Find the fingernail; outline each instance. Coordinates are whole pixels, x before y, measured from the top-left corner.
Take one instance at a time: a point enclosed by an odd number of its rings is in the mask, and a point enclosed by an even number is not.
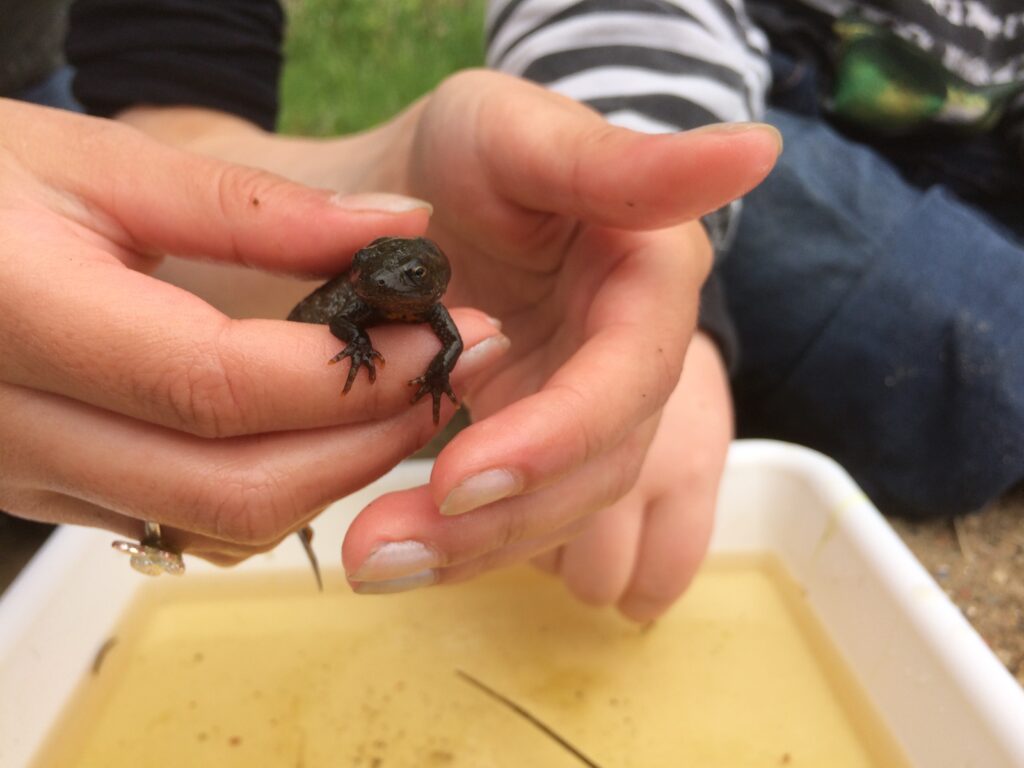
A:
[[[784,146],[784,141],[783,136],[779,130],[775,127],[770,125],[764,125],[774,136],[777,142],[777,151],[781,156]]]
[[[460,369],[460,373],[472,373],[487,366],[491,362],[505,353],[510,346],[510,339],[502,334],[498,334],[487,338],[464,351],[460,357],[458,364]]]
[[[353,211],[399,213],[422,209],[432,212],[433,208],[431,204],[417,198],[388,193],[364,193],[346,194],[336,193],[330,198],[332,203],[342,208]]]
[[[349,584],[356,594],[389,594],[408,591],[418,588],[433,585],[437,580],[437,572],[431,569],[427,569],[403,577],[380,581],[353,581]]]
[[[498,318],[491,316],[487,316],[487,321],[499,330],[502,329],[503,325],[502,321]]]
[[[408,576],[441,566],[441,559],[439,554],[421,542],[414,540],[389,542],[376,547],[353,574],[349,574],[349,579],[361,582],[372,582],[392,580]]]
[[[715,123],[692,129],[690,133],[736,134],[759,131],[772,135],[778,147],[778,152],[781,153],[783,146],[783,138],[781,133],[776,127],[766,123],[752,122],[734,122],[730,123]]]
[[[515,475],[506,469],[492,469],[470,477],[450,492],[440,506],[440,514],[448,516],[460,515],[485,505],[516,494],[522,489],[522,481]]]

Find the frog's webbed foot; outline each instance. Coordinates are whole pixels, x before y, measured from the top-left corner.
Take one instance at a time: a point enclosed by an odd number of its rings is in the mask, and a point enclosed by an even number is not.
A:
[[[361,338],[351,342],[333,358],[327,364],[334,364],[348,356],[351,360],[350,367],[343,391],[343,395],[349,392],[357,376],[360,367],[366,366],[371,384],[376,380],[375,358],[382,366],[386,363],[383,355],[373,348],[368,338]]]
[[[439,423],[441,399],[441,395],[447,395],[454,405],[458,403],[456,396],[451,386],[449,378],[449,372],[439,365],[431,365],[423,375],[409,381],[409,385],[414,386],[419,385],[411,400],[412,403],[418,402],[422,397],[429,393],[432,397],[433,412],[433,420],[435,425]]]

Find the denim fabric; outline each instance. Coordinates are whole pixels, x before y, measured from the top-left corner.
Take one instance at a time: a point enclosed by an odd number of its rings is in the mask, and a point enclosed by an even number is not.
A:
[[[777,167],[764,184],[748,196],[733,247],[721,267],[740,342],[740,363],[734,381],[740,435],[772,437],[801,443],[829,454],[842,463],[884,512],[917,516],[957,514],[977,509],[1024,479],[1024,250],[1021,243],[984,213],[962,202],[941,186],[913,187],[879,154],[838,134],[819,118],[773,109],[767,117],[784,134],[785,150]]]
[[[71,85],[74,78],[74,70],[66,65],[41,82],[15,93],[10,96],[17,100],[34,103],[39,105],[63,109],[76,112],[82,112],[83,108],[72,95]]]

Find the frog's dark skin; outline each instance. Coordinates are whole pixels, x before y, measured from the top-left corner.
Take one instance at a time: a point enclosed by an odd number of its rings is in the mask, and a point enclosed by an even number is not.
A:
[[[384,237],[376,240],[355,254],[351,268],[326,283],[300,302],[289,314],[288,319],[301,322],[328,324],[331,332],[348,345],[329,362],[335,363],[346,357],[352,358],[343,391],[347,393],[353,384],[360,368],[366,366],[371,383],[376,379],[375,358],[383,364],[385,359],[372,345],[365,329],[369,326],[387,323],[429,323],[442,345],[440,352],[433,358],[423,375],[408,382],[419,387],[411,399],[414,403],[428,393],[432,396],[434,424],[439,423],[441,396],[446,394],[453,403],[457,402],[448,378],[463,348],[461,337],[447,310],[440,302],[449,282],[451,271],[447,258],[436,244],[425,238]]]

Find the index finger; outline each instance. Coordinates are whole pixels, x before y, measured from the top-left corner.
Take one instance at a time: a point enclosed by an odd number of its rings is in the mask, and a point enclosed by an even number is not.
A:
[[[397,195],[361,195],[344,198],[329,190],[311,189],[274,174],[177,149],[161,143],[132,128],[105,120],[4,101],[4,135],[18,136],[24,146],[17,159],[31,174],[58,192],[58,214],[73,219],[123,247],[137,252],[209,257],[271,270],[307,274],[336,274],[344,269],[352,253],[380,235],[407,236],[422,234],[430,217],[429,203]]]
[[[440,344],[427,326],[381,327],[369,331],[374,343],[390,361],[371,386],[363,373],[349,394],[340,398],[346,371],[326,364],[345,346],[324,326],[268,320],[231,320],[190,293],[129,269],[101,253],[89,260],[87,250],[85,263],[58,259],[46,260],[45,277],[32,270],[9,273],[0,261],[0,312],[15,322],[0,324],[0,379],[28,388],[52,392],[153,423],[209,437],[299,429],[377,419],[407,409],[411,394],[407,381],[421,374]],[[473,310],[456,310],[452,314],[463,336],[468,355],[481,340],[499,336],[498,328],[483,314]],[[453,377],[456,382],[462,369],[457,365]],[[423,407],[424,419],[430,419],[429,408]]]

